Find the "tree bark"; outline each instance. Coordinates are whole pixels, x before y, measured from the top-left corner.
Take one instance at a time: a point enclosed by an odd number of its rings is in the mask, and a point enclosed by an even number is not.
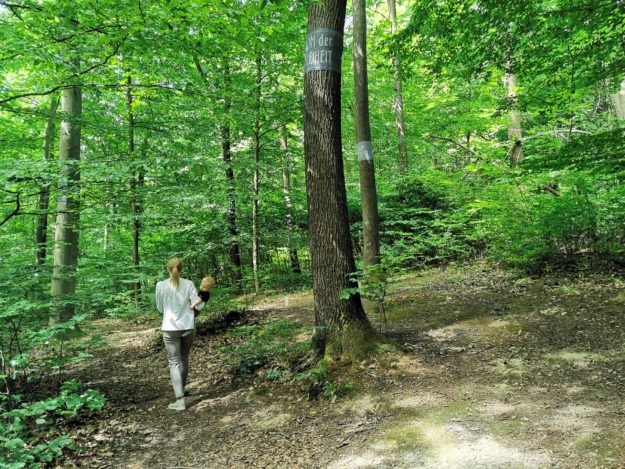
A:
[[[242,279],[241,262],[236,215],[236,203],[235,180],[232,165],[231,132],[230,119],[230,115],[232,103],[231,92],[231,76],[229,63],[227,57],[224,61],[224,106],[223,110],[224,116],[224,120],[221,128],[222,152],[222,156],[224,163],[228,189],[228,195],[229,203],[227,220],[229,235],[229,255],[231,264],[234,266],[234,281],[239,291],[242,291]]]
[[[36,262],[37,266],[42,266],[45,262],[47,251],[48,210],[49,206],[50,185],[46,183],[40,187],[39,194],[38,207],[39,213],[37,217],[36,240],[37,249],[36,256]],[[51,98],[50,105],[44,139],[43,156],[44,160],[48,160],[51,158],[52,148],[55,130],[55,117],[59,102],[58,94],[54,94]]]
[[[258,53],[256,61],[256,79],[255,102],[255,108],[253,138],[254,151],[253,172],[252,216],[252,263],[255,293],[258,294],[260,290],[259,275],[258,271],[259,253],[258,214],[259,203],[260,161],[260,122],[261,102],[262,88],[261,90],[262,74],[262,57]]]
[[[59,159],[61,166],[55,235],[54,256],[54,263],[51,288],[51,294],[57,321],[64,322],[70,320],[75,312],[76,268],[78,256],[79,228],[79,187],[80,173],[79,169],[81,134],[80,122],[82,111],[82,91],[80,85],[74,85],[63,89],[61,99],[62,119],[59,149]]]
[[[379,218],[377,203],[377,196],[369,114],[366,32],[366,5],[365,0],[352,0],[354,24],[353,62],[354,78],[354,120],[358,153],[359,177],[360,181],[362,214],[363,222],[364,266],[365,272],[370,266],[380,264],[380,251]]]
[[[625,80],[621,82],[620,89],[617,93],[610,95],[614,106],[617,119],[621,121],[625,121]]]
[[[139,169],[136,174],[132,174],[130,182],[131,196],[130,202],[133,218],[133,252],[132,256],[135,276],[134,293],[136,309],[140,310],[141,294],[140,267],[140,243],[142,207],[139,193],[144,182],[144,177],[143,170]],[[135,142],[135,116],[133,110],[132,78],[130,74],[127,77],[127,87],[126,91],[128,118],[128,145],[129,161],[134,164]]]
[[[400,167],[405,172],[408,168],[408,154],[405,134],[404,115],[401,60],[398,54],[394,53],[392,58],[393,76],[394,90],[393,105],[396,121]],[[391,25],[391,34],[395,35],[397,31],[396,6],[395,0],[387,0]]]
[[[518,87],[517,82],[516,75],[510,71],[506,71],[504,79],[507,91],[507,95],[510,105],[510,123],[508,131],[508,137],[511,142],[510,155],[510,164],[514,167],[524,160],[524,155],[522,145],[522,135],[521,116],[517,108],[517,91]]]
[[[295,274],[301,274],[301,267],[297,250],[293,245],[293,236],[294,228],[293,224],[292,205],[290,197],[290,177],[289,164],[288,143],[288,139],[286,126],[282,126],[280,132],[280,142],[284,157],[284,161],[282,173],[283,192],[286,212],[285,221],[289,238],[288,240],[289,256],[291,270]]]
[[[310,238],[310,247],[313,282],[315,321],[319,327],[314,339],[315,347],[329,359],[357,360],[370,351],[376,336],[365,314],[358,294],[353,294],[347,299],[340,299],[342,290],[358,286],[349,276],[355,271],[355,267],[348,221],[341,141],[341,74],[329,68],[305,72],[304,142]],[[309,7],[308,33],[323,28],[339,32],[342,42],[346,4],[346,0],[324,0]]]

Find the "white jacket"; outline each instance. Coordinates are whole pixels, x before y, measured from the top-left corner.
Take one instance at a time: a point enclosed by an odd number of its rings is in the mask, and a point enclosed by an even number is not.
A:
[[[170,278],[159,282],[156,284],[156,305],[158,310],[163,316],[161,331],[169,331],[190,330],[195,328],[194,312],[191,308],[191,304],[198,298],[197,291],[192,281],[180,277],[179,282],[179,287],[177,291],[173,288]],[[204,304],[200,304],[197,309],[201,309]]]

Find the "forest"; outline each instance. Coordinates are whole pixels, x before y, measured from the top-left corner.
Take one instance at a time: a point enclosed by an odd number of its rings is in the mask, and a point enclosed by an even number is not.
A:
[[[534,468],[625,467],[625,2],[619,0],[61,0],[0,0],[0,467],[319,467]],[[211,275],[217,283],[196,321],[185,412],[166,409],[173,397],[155,290],[171,258],[182,259],[182,276],[199,287],[201,278]]]

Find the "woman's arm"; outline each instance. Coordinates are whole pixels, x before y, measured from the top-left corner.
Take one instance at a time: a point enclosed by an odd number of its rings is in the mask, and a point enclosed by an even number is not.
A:
[[[162,314],[163,314],[162,296],[162,292],[160,288],[159,289],[159,284],[157,284],[156,291],[156,306],[158,311]]]
[[[203,303],[201,299],[198,295],[197,291],[193,282],[190,282],[189,293],[188,293],[191,306],[189,307],[193,308],[197,308],[199,310],[203,309]]]

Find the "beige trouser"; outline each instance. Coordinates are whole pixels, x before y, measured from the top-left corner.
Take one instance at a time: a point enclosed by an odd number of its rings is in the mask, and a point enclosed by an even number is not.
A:
[[[183,330],[179,331],[163,331],[163,339],[167,353],[172,384],[176,398],[183,398],[185,391],[185,387],[187,380],[189,368],[189,363],[188,361],[191,348],[195,335],[195,330]]]

